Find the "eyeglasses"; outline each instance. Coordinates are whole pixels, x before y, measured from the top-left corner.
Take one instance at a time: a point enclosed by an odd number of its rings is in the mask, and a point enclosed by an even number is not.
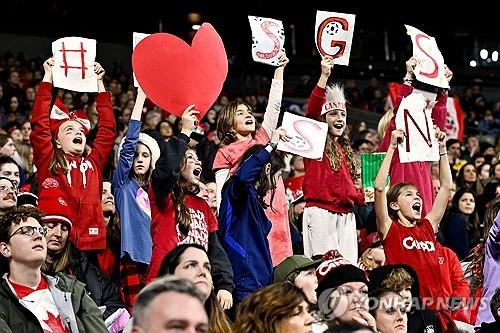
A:
[[[45,236],[47,233],[47,228],[43,227],[27,226],[22,226],[13,232],[8,238],[9,241],[14,235],[21,233],[23,236],[32,237],[36,230],[40,235]]]
[[[15,187],[11,187],[6,185],[0,185],[0,193],[5,194],[7,194],[11,192],[15,194],[16,195],[17,193],[17,189],[16,191]]]

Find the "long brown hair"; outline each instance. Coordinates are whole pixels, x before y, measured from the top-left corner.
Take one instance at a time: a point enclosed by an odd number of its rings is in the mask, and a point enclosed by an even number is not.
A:
[[[183,235],[187,235],[189,232],[191,222],[191,218],[188,207],[186,206],[184,196],[189,193],[193,193],[197,190],[194,185],[188,182],[182,175],[182,173],[185,169],[187,165],[187,161],[186,154],[190,151],[196,152],[192,149],[188,148],[185,153],[183,159],[182,163],[180,167],[180,175],[178,180],[174,186],[172,190],[172,195],[173,201],[175,208],[175,215],[179,225],[179,230]]]
[[[65,272],[69,265],[71,261],[71,246],[70,241],[68,235],[65,246],[60,253],[51,256],[48,251],[46,259],[42,265],[41,271],[45,273],[52,273]]]
[[[49,171],[56,175],[61,171],[65,173],[67,173],[70,169],[69,163],[63,150],[57,146],[57,144],[55,141],[54,137],[52,137],[52,145],[54,149],[54,153],[50,161],[49,166]]]
[[[478,245],[475,246],[471,251],[469,258],[471,259],[471,263],[466,267],[465,275],[471,274],[471,278],[472,276],[470,285],[471,295],[475,295],[477,289],[483,286],[483,272],[485,256],[485,247],[487,239],[488,239],[490,230],[493,224],[496,217],[500,211],[500,199],[496,199],[486,212],[484,220],[483,238]]]
[[[236,141],[237,138],[235,128],[235,120],[237,109],[239,105],[245,105],[252,113],[253,111],[252,107],[248,104],[240,100],[236,100],[231,102],[227,105],[223,107],[219,113],[217,123],[217,135],[219,139],[223,145],[228,145]],[[255,132],[251,134],[254,136]]]
[[[349,133],[347,126],[342,135],[335,141],[335,137],[328,133],[325,149],[325,153],[327,157],[332,170],[338,171],[342,163],[342,157],[345,156],[345,160],[349,169],[353,181],[356,177],[356,173],[360,167],[360,163],[353,150],[350,144]],[[323,115],[323,120],[326,121],[325,117]],[[343,153],[340,152],[340,147],[343,151]]]
[[[293,316],[296,309],[306,298],[301,290],[290,282],[277,283],[258,290],[247,297],[243,301],[238,307],[236,321],[234,325],[234,332],[243,333],[287,333],[281,331],[281,325],[282,321]]]

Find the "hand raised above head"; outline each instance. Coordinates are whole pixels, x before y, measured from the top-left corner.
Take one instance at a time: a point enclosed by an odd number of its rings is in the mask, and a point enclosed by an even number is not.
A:
[[[329,77],[333,68],[334,64],[333,59],[331,56],[324,56],[322,57],[321,66],[321,71],[322,71],[321,75]]]
[[[100,63],[94,62],[94,71],[97,76],[97,80],[102,80],[105,73],[105,72],[104,68],[99,64]]]

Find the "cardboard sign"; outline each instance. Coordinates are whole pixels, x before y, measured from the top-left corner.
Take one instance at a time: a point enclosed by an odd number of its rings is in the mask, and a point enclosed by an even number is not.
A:
[[[436,102],[430,102],[420,93],[413,93],[403,99],[396,114],[396,128],[405,130],[406,135],[402,143],[398,145],[399,157],[401,163],[405,163],[417,161],[439,161],[439,145],[435,136],[435,132],[431,118],[432,108]]]
[[[320,54],[324,56],[328,55],[334,58],[334,64],[343,65],[348,65],[349,61],[355,22],[355,15],[341,13],[321,11],[317,11],[315,29],[315,40],[316,46]]]
[[[417,65],[414,71],[415,76],[418,81],[435,86],[443,88],[449,88],[449,83],[445,76],[444,63],[444,59],[440,51],[434,38],[411,26],[405,25],[407,30],[407,34],[411,36],[413,47],[413,55],[417,60]]]
[[[273,19],[254,16],[248,16],[252,33],[252,56],[254,61],[263,63],[275,66],[279,66],[279,56],[280,52],[284,47],[285,35],[282,21]]]
[[[325,146],[328,129],[328,125],[326,123],[313,120],[309,118],[299,116],[286,112],[283,117],[282,126],[292,138],[289,142],[279,141],[277,149],[283,151],[288,152],[311,159],[320,160],[322,159]]]
[[[158,33],[150,35],[138,43],[132,56],[132,66],[141,87],[150,100],[165,111],[180,117],[187,107],[194,104],[196,110],[201,112],[196,116],[200,119],[206,114],[221,92],[228,70],[228,61],[223,42],[211,24],[204,23],[193,38],[192,45],[188,45],[185,41],[173,35],[165,33]]]
[[[133,50],[135,50],[135,48],[140,41],[145,38],[151,35],[149,34],[133,32]],[[135,73],[133,73],[134,87],[139,87],[139,85],[135,75]]]
[[[364,153],[360,155],[361,161],[361,174],[362,186],[364,191],[365,197],[365,202],[374,202],[374,182],[383,161],[385,157],[386,153],[374,153],[366,154]],[[390,185],[389,184],[389,177],[387,177],[386,186]]]
[[[94,71],[94,65],[96,54],[96,40],[78,37],[66,37],[57,40],[52,43],[52,51],[55,63],[53,67],[53,83],[55,87],[81,92],[98,92],[97,77]]]

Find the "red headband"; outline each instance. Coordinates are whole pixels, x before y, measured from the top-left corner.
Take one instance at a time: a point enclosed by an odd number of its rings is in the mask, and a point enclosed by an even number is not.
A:
[[[86,136],[90,129],[90,122],[86,114],[82,111],[69,111],[65,105],[62,102],[60,98],[57,98],[54,104],[50,113],[50,131],[54,137],[57,133],[59,128],[65,121],[72,120],[79,122],[83,127]]]

